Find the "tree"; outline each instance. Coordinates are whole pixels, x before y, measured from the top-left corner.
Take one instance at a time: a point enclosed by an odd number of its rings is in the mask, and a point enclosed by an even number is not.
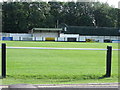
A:
[[[117,9],[117,19],[118,17],[117,22],[117,28],[118,26],[120,30],[120,17],[119,19],[120,15],[120,9]]]
[[[76,3],[77,5],[76,9],[78,10],[76,10],[77,16],[78,19],[76,19],[77,21],[76,22],[78,26],[93,26],[94,25],[93,22],[94,19],[93,14],[93,9],[94,11],[92,4],[94,3],[90,2],[78,2]]]
[[[111,7],[106,3],[104,4],[103,2],[102,4],[98,2],[98,3],[93,4],[95,5],[94,8],[95,8],[94,13],[95,22],[98,27],[115,27],[116,25],[116,20],[115,22],[116,18],[116,15],[115,17],[116,13],[112,7]]]
[[[119,9],[114,8],[110,6],[106,3],[95,2],[47,2],[49,3],[45,2],[4,2],[3,5],[2,10],[3,8],[3,31],[6,32],[22,33],[26,33],[33,28],[37,27],[40,28],[50,28],[57,27],[61,24],[66,24],[70,26],[90,26],[107,27],[115,27],[120,26],[119,19],[118,17],[120,13],[119,14]]]
[[[51,19],[49,18],[50,21],[52,18],[52,22],[51,23],[53,24],[52,27],[58,27],[58,23],[59,25],[62,21],[62,20],[61,16],[62,18],[61,14],[63,9],[64,3],[65,2],[48,2],[48,3],[50,6],[50,11],[49,11]]]

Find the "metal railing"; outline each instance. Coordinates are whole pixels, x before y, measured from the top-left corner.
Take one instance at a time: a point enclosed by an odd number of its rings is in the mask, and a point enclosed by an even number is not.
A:
[[[48,49],[61,50],[106,50],[107,51],[106,60],[106,75],[105,73],[104,77],[110,77],[111,75],[111,62],[112,64],[111,60],[112,62],[112,46],[107,46],[107,49],[103,49],[91,48],[49,48],[45,47],[47,48],[43,47],[6,47],[6,44],[4,43],[2,43],[2,78],[6,78],[6,49]],[[114,50],[120,50],[118,49],[113,49]]]

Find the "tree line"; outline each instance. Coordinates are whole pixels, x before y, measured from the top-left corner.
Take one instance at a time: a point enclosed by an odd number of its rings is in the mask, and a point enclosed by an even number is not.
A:
[[[32,29],[33,28],[56,28],[62,26],[60,25],[77,26],[85,26],[104,27],[118,27],[120,24],[118,17],[118,15],[120,15],[119,11],[120,11],[118,8],[114,8],[106,3],[94,2],[4,2],[2,6],[2,21],[3,29],[2,27],[3,32],[12,33],[25,33]]]

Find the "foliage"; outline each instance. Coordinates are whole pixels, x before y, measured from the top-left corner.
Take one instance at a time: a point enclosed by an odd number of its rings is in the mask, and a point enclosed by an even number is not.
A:
[[[57,27],[62,24],[65,23],[63,24],[74,26],[88,26],[107,27],[118,27],[119,24],[118,19],[118,15],[119,15],[118,11],[119,9],[111,7],[106,3],[102,3],[98,2],[95,3],[91,2],[47,2],[25,2],[4,2],[3,5],[2,10],[3,8],[3,32],[19,32],[17,33],[27,32],[33,28],[38,27],[42,27],[42,28],[46,27],[50,28],[51,27]]]

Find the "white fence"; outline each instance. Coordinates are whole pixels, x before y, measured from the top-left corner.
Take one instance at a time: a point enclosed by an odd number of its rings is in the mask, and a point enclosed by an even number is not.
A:
[[[109,41],[113,43],[120,43],[120,37],[118,36],[80,36],[76,34],[77,35],[71,34],[72,35],[68,34],[69,35],[65,34],[64,35],[60,35],[60,37],[53,37],[54,39],[54,41],[70,41],[85,42],[98,42],[102,43],[108,41],[109,43]],[[1,34],[0,32],[0,39],[3,40],[3,36],[5,38],[6,37],[10,37],[13,39],[9,39],[7,40],[21,41],[46,41],[46,37],[34,37],[32,36],[34,35],[30,34],[22,33],[24,34],[20,33],[22,34],[14,33],[3,33]]]
[[[114,37],[115,38],[110,37],[112,38],[106,38],[108,39],[104,38],[96,37],[92,37],[88,36],[90,37],[86,36],[79,36],[81,37],[77,37],[71,38],[73,37],[54,37],[54,41],[69,41],[69,38],[71,39],[75,39],[76,42],[98,42],[102,43],[106,41],[104,40],[108,40],[108,42],[111,41],[113,43],[120,43],[120,41],[117,36],[116,38]],[[46,41],[46,37],[20,37],[16,36],[11,38],[13,39],[11,40],[16,41]],[[86,41],[89,40],[91,41]]]

